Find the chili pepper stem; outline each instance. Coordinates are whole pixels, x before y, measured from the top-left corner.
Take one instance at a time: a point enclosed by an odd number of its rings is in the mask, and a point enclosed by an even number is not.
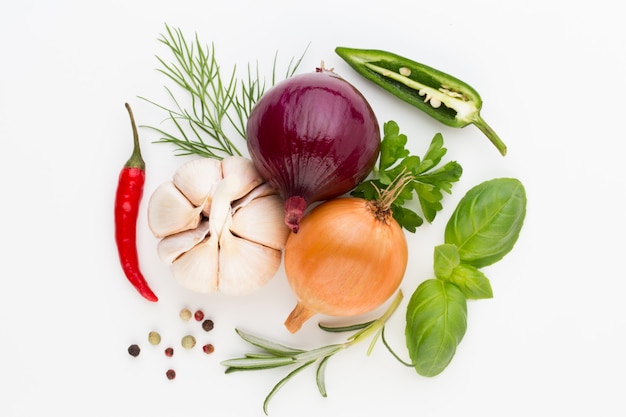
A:
[[[132,129],[133,133],[133,151],[130,158],[126,163],[124,167],[129,168],[138,168],[144,171],[145,167],[145,163],[142,157],[140,148],[138,131],[137,128],[132,110],[129,104],[125,102],[125,106],[129,114]]]
[[[507,147],[505,143],[501,140],[497,134],[485,121],[480,115],[479,113],[476,113],[472,121],[473,124],[478,127],[481,131],[496,147],[503,157],[507,152]]]

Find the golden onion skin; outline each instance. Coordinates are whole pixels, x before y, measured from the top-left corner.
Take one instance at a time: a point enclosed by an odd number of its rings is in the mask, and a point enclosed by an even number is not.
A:
[[[403,279],[408,261],[408,246],[402,229],[389,213],[381,219],[374,210],[370,201],[350,197],[330,200],[317,206],[302,218],[299,233],[291,233],[287,241],[284,254],[284,262],[287,279],[298,300],[298,304],[285,323],[288,329],[294,334],[308,318],[317,313],[333,316],[355,316],[372,311],[384,303],[399,287]]]

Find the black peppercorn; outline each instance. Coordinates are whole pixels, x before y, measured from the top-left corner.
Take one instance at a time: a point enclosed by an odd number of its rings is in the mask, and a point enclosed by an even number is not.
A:
[[[206,332],[210,331],[214,328],[214,324],[212,320],[208,319],[202,322],[202,327]]]
[[[140,347],[136,344],[131,344],[128,348],[128,352],[131,356],[136,357],[140,354]]]

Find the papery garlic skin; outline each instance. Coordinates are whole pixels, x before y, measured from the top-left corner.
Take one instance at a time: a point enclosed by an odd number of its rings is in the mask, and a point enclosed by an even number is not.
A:
[[[184,163],[175,173],[172,180],[159,186],[151,196],[148,207],[148,224],[155,237],[161,238],[157,246],[158,255],[163,262],[170,265],[175,280],[184,287],[195,292],[208,293],[217,291],[231,295],[244,295],[256,291],[264,285],[276,274],[282,259],[282,253],[290,230],[284,223],[283,202],[274,189],[265,183],[250,160],[243,157],[233,156],[221,160],[201,158]]]

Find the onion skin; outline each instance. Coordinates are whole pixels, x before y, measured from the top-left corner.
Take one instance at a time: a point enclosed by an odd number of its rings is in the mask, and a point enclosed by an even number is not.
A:
[[[277,190],[285,201],[285,222],[293,232],[298,232],[300,220],[309,203],[335,198],[350,191],[370,173],[377,159],[380,145],[380,130],[378,122],[368,102],[358,90],[335,73],[321,69],[317,72],[296,75],[275,85],[264,94],[252,110],[247,123],[247,144],[251,159],[262,177]]]
[[[375,202],[349,197],[330,200],[315,207],[302,219],[299,233],[290,235],[287,241],[284,254],[284,263],[287,279],[298,300],[297,305],[284,323],[291,333],[298,331],[306,320],[317,313],[333,316],[354,316],[373,311],[394,294],[402,282],[408,262],[408,248],[405,236],[401,228],[388,210],[382,215],[376,209]]]

